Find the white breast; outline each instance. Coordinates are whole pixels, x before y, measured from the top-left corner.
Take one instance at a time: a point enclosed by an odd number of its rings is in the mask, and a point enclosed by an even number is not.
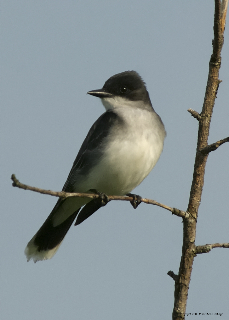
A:
[[[112,195],[123,195],[133,190],[150,172],[158,160],[162,151],[165,134],[164,126],[159,119],[157,114],[146,109],[135,108],[127,106],[115,110],[125,122],[125,126],[121,129],[114,128],[110,136],[106,151],[100,162],[90,173],[85,179],[82,187],[84,190],[93,189]]]

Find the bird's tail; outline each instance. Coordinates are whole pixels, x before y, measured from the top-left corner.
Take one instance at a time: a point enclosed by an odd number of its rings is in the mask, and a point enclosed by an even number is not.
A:
[[[44,223],[38,231],[34,236],[28,243],[25,249],[25,253],[28,262],[31,258],[36,262],[40,260],[44,260],[52,258],[56,252],[60,245],[82,206],[88,201],[83,198],[70,197],[64,200],[60,199],[57,202],[57,203],[48,217]]]

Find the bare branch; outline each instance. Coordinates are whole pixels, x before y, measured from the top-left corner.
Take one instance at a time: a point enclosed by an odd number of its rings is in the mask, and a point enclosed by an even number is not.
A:
[[[15,174],[12,174],[11,179],[13,182],[13,186],[21,189],[28,190],[40,193],[62,198],[73,197],[80,197],[84,198],[85,197],[93,199],[99,198],[100,196],[99,194],[91,193],[71,193],[62,191],[58,192],[39,188],[30,186],[22,183],[16,178]],[[163,208],[171,212],[175,215],[186,219],[190,217],[189,213],[178,209],[177,208],[173,208],[163,204],[151,199],[141,198],[141,202],[148,204],[155,205]],[[129,201],[133,201],[133,197],[131,196],[107,196],[108,201],[114,200]]]
[[[207,253],[211,251],[214,248],[229,248],[229,243],[216,243],[214,244],[208,244],[204,245],[196,246],[194,253],[197,254]]]
[[[215,0],[214,29],[213,52],[210,59],[209,66],[209,71],[203,106],[200,116],[196,111],[189,111],[199,122],[197,149],[194,167],[193,178],[190,193],[189,202],[187,210],[194,219],[184,219],[183,228],[183,240],[182,253],[178,277],[178,281],[175,282],[175,296],[173,312],[173,320],[183,320],[185,315],[188,295],[188,290],[190,282],[195,253],[196,223],[197,222],[199,206],[201,202],[202,192],[204,184],[205,167],[207,162],[208,154],[199,151],[208,148],[208,139],[211,119],[220,80],[219,79],[219,71],[221,64],[221,52],[224,40],[224,32],[226,17],[227,1],[223,0]]]
[[[190,108],[190,109],[187,110],[193,117],[199,121],[200,121],[201,117],[201,115],[196,111]]]
[[[227,142],[229,142],[229,137],[222,139],[212,144],[211,144],[200,150],[201,153],[206,154],[211,153],[209,152],[215,151],[218,147]]]
[[[223,33],[225,29],[226,21],[226,17],[228,5],[228,0],[224,0],[223,2],[222,0],[221,7],[221,32]]]

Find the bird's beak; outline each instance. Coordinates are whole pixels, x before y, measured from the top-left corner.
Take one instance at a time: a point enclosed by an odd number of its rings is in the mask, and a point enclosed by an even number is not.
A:
[[[102,98],[112,97],[112,94],[107,92],[102,88],[102,89],[88,91],[87,94],[89,94],[97,97]]]

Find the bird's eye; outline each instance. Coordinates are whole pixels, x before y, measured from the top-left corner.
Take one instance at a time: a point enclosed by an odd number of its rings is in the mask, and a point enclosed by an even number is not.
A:
[[[124,86],[120,88],[120,93],[124,94],[125,93],[127,92],[127,88]]]

